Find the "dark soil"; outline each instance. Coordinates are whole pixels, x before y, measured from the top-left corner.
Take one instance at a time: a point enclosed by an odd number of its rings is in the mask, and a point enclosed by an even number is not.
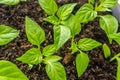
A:
[[[44,12],[40,7],[37,1],[38,0],[29,0],[25,3],[21,3],[15,6],[12,6],[0,5],[0,24],[3,24],[11,26],[16,29],[19,30],[20,33],[18,37],[10,43],[8,45],[2,46],[0,48],[0,60],[8,60],[16,64],[27,76],[30,80],[49,80],[49,79],[46,74],[44,67],[44,65],[42,65],[42,67],[39,72],[38,70],[38,66],[33,66],[35,67],[31,70],[30,71],[28,65],[22,63],[18,61],[16,61],[16,58],[19,57],[32,47],[33,47],[28,41],[25,34],[25,16],[28,16],[38,22],[45,31],[46,35],[46,41],[42,44],[42,48],[43,47],[49,44],[53,43],[53,27],[52,25],[48,23],[43,21],[43,18],[47,16]],[[117,65],[116,61],[115,61],[111,63],[110,64],[109,59],[105,59],[103,55],[103,52],[101,47],[95,49],[86,53],[89,55],[90,61],[89,65],[85,73],[79,79],[77,76],[75,65],[75,61],[76,53],[75,55],[71,55],[70,44],[70,40],[56,53],[64,58],[61,60],[62,64],[64,64],[66,70],[67,76],[67,80],[115,80],[116,75],[116,71]],[[87,37],[92,38],[103,43],[107,43],[110,47],[111,48],[112,56],[111,57],[120,52],[120,46],[116,44],[118,43],[112,42],[114,43],[110,45],[108,41],[107,37],[104,32],[100,29],[98,19],[95,19],[95,20],[86,24],[82,25],[82,30],[79,35],[78,35],[75,37],[76,41],[77,41],[82,38]],[[85,3],[88,1],[86,0],[56,0],[59,6],[60,6],[67,3],[74,2],[78,3],[78,5],[76,8],[76,10]]]

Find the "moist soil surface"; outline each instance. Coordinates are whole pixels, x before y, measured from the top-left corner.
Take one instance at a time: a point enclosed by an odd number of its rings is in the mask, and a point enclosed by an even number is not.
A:
[[[23,54],[29,49],[34,46],[29,43],[26,36],[25,31],[25,16],[28,16],[34,20],[45,30],[46,35],[46,39],[43,44],[42,42],[41,48],[49,44],[52,44],[53,42],[53,25],[50,24],[44,21],[43,22],[43,18],[47,17],[47,13],[46,15],[39,5],[37,0],[28,0],[27,2],[21,3],[15,6],[0,5],[0,24],[3,24],[8,25],[18,30],[19,30],[20,33],[18,37],[8,44],[0,47],[0,60],[8,60],[16,64],[27,76],[30,80],[49,80],[49,79],[46,74],[45,70],[45,66],[43,63],[40,69],[39,71],[38,69],[39,67],[38,66],[34,66],[33,69],[30,70],[27,64],[23,64],[23,63],[16,60],[16,58],[21,56]],[[82,38],[86,38],[85,37],[94,39],[102,43],[107,43],[110,47],[112,54],[110,58],[109,59],[105,59],[103,55],[103,52],[101,47],[99,47],[91,51],[87,52],[88,56],[89,54],[90,61],[89,65],[87,69],[83,75],[79,78],[77,76],[77,72],[75,66],[75,58],[77,54],[71,55],[70,45],[70,41],[72,40],[69,40],[64,44],[62,48],[57,51],[56,54],[61,56],[63,60],[59,61],[65,66],[65,68],[67,75],[67,80],[115,80],[116,75],[116,71],[117,65],[116,61],[114,61],[110,63],[109,60],[112,57],[116,54],[120,52],[120,46],[115,42],[114,42],[111,44],[109,44],[108,39],[104,32],[100,28],[98,19],[95,19],[94,21],[84,24],[82,24],[82,30],[75,38],[76,42],[77,41]],[[87,2],[87,0],[56,0],[58,5],[60,6],[67,3],[71,3],[75,2],[78,3],[77,7],[74,8],[76,9],[72,12],[76,12],[83,4]]]

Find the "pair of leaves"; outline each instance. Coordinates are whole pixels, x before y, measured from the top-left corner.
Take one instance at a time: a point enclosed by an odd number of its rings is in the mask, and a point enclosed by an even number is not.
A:
[[[55,15],[57,11],[57,15],[60,20],[66,20],[70,15],[76,5],[76,3],[67,4],[62,6],[58,9],[58,7],[55,1],[56,0],[38,0],[41,7],[47,14],[53,16],[51,17],[55,16]],[[55,20],[52,18],[48,17],[49,18],[44,20],[48,20],[47,21],[49,20],[50,21],[48,22],[53,21]],[[52,19],[53,19],[53,20],[50,20]]]
[[[115,17],[114,17],[111,15],[104,15],[106,16],[101,16],[99,22],[100,23],[100,27],[104,30],[107,35],[109,39],[109,42],[112,43],[112,39],[111,35],[116,34],[118,29],[118,22]]]
[[[117,3],[118,0],[100,0],[100,4],[96,7],[96,11],[109,11],[109,9],[114,7]]]
[[[64,21],[67,20],[70,16],[75,6],[76,6],[76,3],[66,4],[66,5],[64,5],[59,8],[57,12],[57,17],[54,15],[48,16],[47,18],[44,18],[44,20],[50,23],[55,25],[58,24],[58,25],[61,24],[61,21]],[[45,6],[47,6],[46,4]],[[43,0],[44,1],[44,0]],[[50,8],[51,9],[51,8]],[[58,17],[58,18],[57,18]]]
[[[8,26],[2,25],[0,25],[0,46],[7,44],[12,41],[12,40],[18,36],[19,32],[16,30]]]
[[[65,70],[61,63],[60,63],[57,61],[61,59],[61,57],[55,55],[51,55],[56,51],[55,49],[57,48],[53,47],[53,45],[50,45],[46,46],[43,50],[43,55],[46,56],[44,59],[42,58],[42,54],[40,53],[39,49],[35,48],[33,48],[29,50],[23,55],[19,58],[16,59],[25,63],[35,65],[33,64],[38,64],[43,60],[43,61],[46,65],[46,71],[48,75],[51,80],[58,80],[56,79],[62,80],[66,80],[66,75]]]
[[[101,45],[102,44],[92,39],[88,38],[82,38],[84,39],[80,39],[77,44],[74,42],[72,42],[72,45],[73,53],[77,51],[79,47],[80,50],[87,51],[91,50]],[[76,67],[78,75],[79,78],[83,73],[84,73],[88,66],[89,60],[89,59],[88,55],[84,53],[81,51],[80,54],[77,55],[76,60]],[[77,47],[78,47],[78,48],[77,49]]]
[[[82,23],[86,23],[96,18],[97,17],[97,13],[94,9],[94,8],[92,4],[85,4],[77,11],[76,15],[79,19],[79,22]]]
[[[16,65],[11,62],[3,60],[0,60],[0,70],[1,68],[0,73],[0,80],[29,80],[25,75],[24,73],[23,75],[23,73]]]

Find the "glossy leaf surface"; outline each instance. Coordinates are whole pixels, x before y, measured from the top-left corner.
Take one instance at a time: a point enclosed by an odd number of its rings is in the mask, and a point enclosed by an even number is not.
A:
[[[3,60],[0,60],[0,80],[29,80],[26,76],[16,65],[11,62]]]
[[[12,40],[18,36],[19,32],[16,30],[8,26],[2,25],[0,25],[0,46],[7,44],[12,41]]]
[[[30,50],[26,51],[27,52],[20,57],[16,59],[20,61],[22,61],[24,63],[31,64],[32,65],[36,64],[35,65],[39,64],[42,60],[42,55],[39,49],[35,48],[31,48]]]

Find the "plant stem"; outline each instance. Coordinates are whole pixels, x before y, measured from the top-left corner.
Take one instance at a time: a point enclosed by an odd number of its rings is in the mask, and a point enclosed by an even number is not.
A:
[[[114,57],[110,59],[110,63],[111,62],[116,59],[120,56],[120,53],[118,53],[118,54],[114,56]]]

